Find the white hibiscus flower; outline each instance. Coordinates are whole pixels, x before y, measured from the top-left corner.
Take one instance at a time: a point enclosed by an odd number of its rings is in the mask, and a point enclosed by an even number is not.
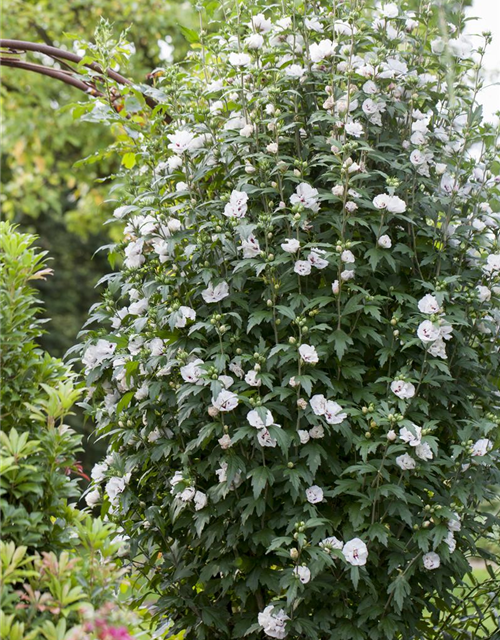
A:
[[[145,262],[145,258],[142,254],[144,243],[144,239],[139,239],[139,240],[131,242],[127,245],[124,251],[126,257],[124,263],[126,267],[131,269],[140,267]]]
[[[252,369],[245,376],[245,381],[249,386],[256,387],[260,387],[262,383],[262,382],[258,377],[258,372]]]
[[[179,328],[183,328],[186,326],[187,320],[195,320],[196,316],[196,312],[190,307],[185,306],[181,306],[178,310],[178,317],[174,327]]]
[[[429,320],[426,320],[419,324],[417,331],[417,334],[421,341],[425,343],[434,342],[440,338],[441,333],[439,325],[434,323]]]
[[[382,209],[386,209],[390,198],[391,197],[387,194],[379,194],[372,201],[375,208],[382,210]]]
[[[315,415],[319,416],[324,415],[326,411],[327,401],[324,395],[320,394],[316,394],[311,398],[309,402],[312,409]]]
[[[235,190],[233,190],[230,196],[229,202],[225,205],[224,212],[224,216],[231,218],[240,219],[244,217],[247,211],[248,207],[247,203],[248,201],[248,195],[246,192]]]
[[[415,452],[417,457],[425,461],[433,459],[433,453],[429,444],[427,443],[421,443],[415,447]]]
[[[238,396],[234,393],[225,389],[223,389],[219,394],[216,399],[212,398],[212,405],[217,409],[222,412],[227,412],[235,409],[239,402]]]
[[[295,262],[294,267],[294,272],[301,276],[305,276],[310,274],[312,269],[312,267],[311,262],[302,260],[299,260]]]
[[[211,282],[206,289],[202,291],[202,297],[206,303],[214,303],[219,301],[225,298],[229,295],[229,288],[227,282],[223,281],[214,287]]]
[[[311,364],[315,364],[319,362],[319,358],[316,350],[314,346],[308,345],[303,343],[299,348],[299,353],[302,360],[306,363]]]
[[[326,406],[324,417],[328,424],[339,424],[345,420],[348,414],[342,412],[342,408],[337,402],[333,401],[327,401]]]
[[[406,203],[401,199],[397,196],[391,196],[387,205],[387,211],[394,213],[402,213],[406,211]]]
[[[484,271],[489,274],[498,274],[500,271],[500,254],[491,254],[487,257],[486,264],[483,268]]]
[[[250,234],[247,239],[243,239],[241,248],[243,253],[243,258],[253,258],[260,255],[260,246],[258,241],[253,234]]]
[[[208,501],[207,495],[204,493],[200,491],[196,491],[194,495],[193,501],[194,501],[195,510],[198,511],[202,509],[207,505]]]
[[[340,540],[334,536],[328,537],[322,540],[318,545],[323,548],[327,552],[333,549],[339,550],[343,550],[344,543]]]
[[[271,436],[267,428],[262,429],[257,432],[257,437],[259,444],[263,447],[270,447],[272,448],[276,447],[277,443],[276,439]]]
[[[283,250],[284,251],[288,253],[296,253],[300,248],[300,242],[296,239],[288,239],[280,245]]]
[[[283,640],[287,636],[286,627],[286,622],[290,619],[286,614],[283,609],[274,614],[274,605],[268,605],[263,611],[258,614],[258,623],[263,629],[264,633],[268,636],[279,640]]]
[[[202,369],[198,366],[204,364],[201,359],[196,359],[186,365],[185,365],[180,368],[180,373],[183,380],[190,383],[195,384],[202,382],[201,377],[203,373]]]
[[[271,411],[267,410],[265,416],[265,422],[261,417],[256,409],[250,411],[247,415],[247,419],[250,425],[258,429],[262,429],[270,426],[274,424],[274,419]]]
[[[302,183],[297,186],[295,195],[294,193],[290,198],[290,201],[292,205],[300,204],[316,213],[319,209],[319,205],[317,201],[318,194],[318,190],[312,187],[306,183]]]
[[[100,498],[100,492],[99,487],[94,487],[90,492],[86,494],[85,499],[86,502],[89,507],[92,508],[97,504]]]
[[[416,461],[408,454],[406,453],[396,458],[396,464],[403,470],[412,470],[416,468]]]
[[[423,313],[429,315],[435,314],[439,313],[440,308],[439,304],[434,296],[430,294],[426,294],[418,303],[418,309]]]
[[[326,254],[326,251],[319,249],[312,249],[307,258],[309,263],[313,266],[319,269],[324,269],[329,265],[328,261],[321,256]]]
[[[99,339],[96,344],[88,347],[85,352],[82,359],[83,364],[89,369],[98,366],[103,363],[103,361],[109,358],[114,354],[117,345],[104,339]]]
[[[290,77],[299,79],[304,75],[305,71],[305,69],[301,66],[297,64],[293,64],[289,66],[288,66],[285,71],[286,75]]]
[[[309,54],[312,62],[316,63],[320,62],[326,58],[331,57],[335,53],[335,49],[337,45],[329,39],[324,39],[318,43],[314,43],[310,45],[309,50]]]
[[[318,485],[314,485],[306,489],[306,497],[308,502],[312,504],[316,504],[324,500],[324,494],[322,489]]]
[[[443,541],[448,547],[450,551],[450,554],[454,552],[456,548],[456,544],[457,544],[452,531],[449,531],[447,535],[444,539]]]
[[[429,552],[424,555],[422,559],[424,567],[428,570],[434,570],[440,567],[440,558],[438,554],[434,552]]]
[[[310,435],[308,431],[306,430],[298,430],[297,432],[299,436],[300,443],[302,444],[306,444],[308,443],[310,439]]]
[[[264,38],[261,34],[255,33],[245,39],[245,44],[248,49],[255,50],[261,49],[264,44]]]
[[[195,134],[191,132],[183,130],[179,130],[173,134],[168,135],[167,137],[170,141],[168,148],[172,150],[175,154],[182,154],[187,151],[190,151],[197,147],[199,142],[196,138]]]
[[[264,13],[260,13],[252,16],[251,20],[248,24],[249,28],[253,29],[258,32],[265,33],[271,30],[272,26],[271,20],[265,18]]]
[[[347,562],[354,566],[365,566],[368,556],[368,549],[366,544],[359,538],[354,538],[344,544],[342,552]]]
[[[363,126],[361,123],[355,122],[349,122],[345,124],[345,130],[347,134],[352,136],[356,138],[360,138],[363,133]]]
[[[353,253],[349,250],[344,250],[341,254],[340,258],[342,262],[347,263],[355,263],[355,257]]]
[[[409,399],[414,397],[416,391],[415,387],[412,383],[401,380],[394,380],[391,384],[390,388],[393,393],[397,396],[402,399]]]
[[[401,440],[402,440],[411,446],[415,447],[421,444],[422,432],[422,428],[412,423],[413,432],[406,427],[401,428],[399,432],[399,436]]]
[[[472,456],[482,457],[491,451],[493,447],[493,443],[490,439],[482,438],[475,442],[472,448]]]
[[[251,58],[248,54],[244,53],[233,52],[229,54],[228,60],[230,64],[236,67],[244,67],[249,66],[251,62]]]
[[[323,32],[324,28],[322,24],[319,20],[317,16],[313,16],[310,18],[306,18],[304,19],[304,23],[307,29],[320,33]]]
[[[296,566],[294,569],[293,573],[297,576],[302,584],[306,584],[310,582],[311,576],[311,572],[309,568],[305,566]]]
[[[377,241],[378,246],[384,249],[388,249],[392,247],[392,243],[391,239],[387,234],[380,236]]]
[[[319,425],[316,425],[309,430],[309,434],[311,438],[316,439],[320,439],[324,437],[325,433],[323,426]]]
[[[454,511],[453,516],[449,521],[448,519],[448,525],[447,523],[448,529],[452,532],[460,532],[461,528],[461,519],[458,513]]]
[[[491,290],[487,287],[486,286],[478,285],[476,289],[478,293],[478,298],[479,302],[487,302],[491,300],[491,296],[492,294]]]

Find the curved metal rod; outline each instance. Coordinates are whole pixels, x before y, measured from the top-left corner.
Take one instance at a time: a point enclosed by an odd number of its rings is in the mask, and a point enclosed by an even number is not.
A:
[[[15,54],[22,51],[30,51],[44,54],[56,60],[65,60],[79,64],[83,58],[73,53],[42,43],[34,43],[26,41],[7,39],[0,39],[0,48],[9,49],[4,54],[12,53]],[[32,65],[32,63],[26,63],[8,64],[8,58],[0,58],[0,64],[7,66],[21,68],[33,71],[65,81],[60,74],[65,72],[58,70],[52,70],[41,65]],[[102,75],[106,75],[120,84],[125,85],[131,85],[132,83],[129,79],[116,72],[111,69],[107,69],[105,73],[97,63],[91,62],[83,65]],[[146,104],[153,109],[158,106],[158,102],[149,96],[143,93]],[[77,82],[84,83],[73,78],[74,82],[66,82],[85,91]],[[171,123],[171,117],[165,113],[165,122]],[[46,71],[59,71],[59,74],[49,73]],[[103,95],[100,91],[91,95]],[[91,92],[98,90],[91,87]],[[37,68],[33,68],[25,65],[31,65]],[[42,69],[48,70],[43,72]],[[73,73],[77,73],[76,69]]]
[[[102,97],[104,94],[94,87],[77,78],[74,77],[70,72],[53,69],[36,64],[14,59],[0,57],[0,65],[14,68],[18,68],[30,71],[57,79],[67,84],[77,88],[90,95],[97,97]]]
[[[0,48],[5,48],[17,51],[31,51],[41,53],[53,58],[59,58],[63,60],[67,60],[78,64],[82,61],[82,57],[70,52],[51,46],[41,43],[34,43],[26,41],[6,39],[0,39]],[[120,84],[125,85],[130,85],[131,81],[120,74],[110,69],[106,69],[106,75]],[[92,69],[98,73],[103,74],[102,68],[96,63],[91,62],[83,65]]]

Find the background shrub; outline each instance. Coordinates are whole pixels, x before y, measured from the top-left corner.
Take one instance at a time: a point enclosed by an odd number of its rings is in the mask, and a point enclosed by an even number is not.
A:
[[[2,524],[2,540],[0,544],[0,637],[11,640],[107,640],[111,637],[127,640],[133,637],[149,638],[147,609],[135,612],[126,607],[133,584],[135,597],[141,596],[140,584],[119,559],[127,544],[116,526],[78,510],[76,504],[81,495],[78,479],[83,475],[76,457],[81,449],[81,438],[64,422],[80,392],[74,387],[74,376],[69,368],[42,351],[36,344],[42,330],[42,324],[38,317],[39,308],[32,282],[49,274],[43,254],[33,247],[34,237],[18,233],[10,224],[0,223],[1,317],[2,332],[1,353],[2,371],[0,453],[0,512]]]
[[[162,104],[147,120],[134,109],[116,114],[99,101],[82,108],[120,127],[123,164],[131,170],[115,217],[126,221],[124,239],[110,254],[123,265],[109,279],[103,302],[90,317],[100,325],[87,333],[83,355],[89,389],[86,403],[100,433],[110,436],[110,455],[92,474],[107,496],[103,506],[130,534],[132,550],[147,557],[151,586],[159,595],[158,608],[191,638],[275,637],[376,639],[420,637],[439,625],[441,612],[458,601],[454,589],[470,570],[467,558],[477,553],[476,540],[491,530],[497,518],[478,507],[493,498],[499,479],[497,454],[500,266],[496,130],[483,122],[476,101],[481,57],[488,35],[477,46],[463,35],[463,15],[441,6],[408,13],[404,3],[388,3],[375,11],[354,0],[340,3],[295,3],[226,7],[216,36],[190,32],[192,72],[169,68],[156,84]]]

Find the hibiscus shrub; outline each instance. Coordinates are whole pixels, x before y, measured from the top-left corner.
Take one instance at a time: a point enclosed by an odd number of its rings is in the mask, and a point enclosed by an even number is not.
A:
[[[285,2],[269,7],[260,1],[221,8],[224,18],[213,35],[184,30],[193,47],[188,66],[156,70],[154,87],[141,87],[161,103],[149,117],[141,109],[141,94],[127,86],[119,114],[100,100],[78,108],[89,119],[102,119],[119,127],[116,146],[123,154],[122,194],[114,215],[126,223],[123,242],[111,249],[112,262],[123,261],[90,319],[100,325],[84,332],[83,358],[90,390],[85,404],[111,446],[108,458],[93,471],[94,482],[105,489],[104,509],[123,525],[159,596],[158,610],[190,638],[420,638],[437,624],[469,569],[467,557],[478,553],[476,541],[492,529],[496,519],[478,507],[492,498],[500,480],[497,446],[500,295],[499,199],[494,126],[483,121],[475,98],[481,85],[480,64],[489,35],[471,40],[463,35],[464,15],[424,4],[413,14],[400,3],[362,9],[360,2]]]

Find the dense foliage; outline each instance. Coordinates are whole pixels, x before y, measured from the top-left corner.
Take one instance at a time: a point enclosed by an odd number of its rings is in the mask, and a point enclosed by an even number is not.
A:
[[[33,248],[34,237],[21,234],[6,223],[0,223],[0,293],[2,338],[0,349],[2,375],[0,451],[0,515],[2,523],[2,541],[0,545],[0,637],[11,640],[105,640],[111,638],[130,640],[130,632],[139,633],[147,611],[134,613],[116,599],[119,585],[124,603],[130,598],[131,581],[119,558],[127,544],[115,525],[78,510],[76,504],[81,494],[77,477],[82,475],[76,456],[80,451],[81,438],[64,422],[80,392],[74,386],[74,376],[62,362],[47,355],[35,343],[41,333],[40,311],[32,283],[49,274],[44,254]],[[144,630],[141,637],[146,640],[151,636]]]
[[[149,120],[134,110],[116,114],[99,101],[86,110],[122,127],[124,164],[130,168],[128,190],[114,216],[127,221],[124,239],[111,253],[124,262],[92,316],[101,326],[88,334],[83,358],[90,388],[87,404],[101,433],[110,435],[111,456],[92,473],[95,484],[105,486],[106,506],[131,535],[133,550],[147,557],[160,607],[189,638],[283,637],[304,638],[414,638],[438,626],[442,610],[452,606],[479,536],[489,534],[496,518],[478,509],[498,488],[500,265],[496,131],[482,120],[476,101],[486,35],[479,45],[464,36],[462,13],[424,5],[414,14],[391,2],[372,14],[354,0],[335,4],[285,2],[269,11],[258,3],[227,12],[216,36],[191,32],[193,71],[173,70],[158,82],[163,104]],[[164,110],[174,118],[165,124]]]

